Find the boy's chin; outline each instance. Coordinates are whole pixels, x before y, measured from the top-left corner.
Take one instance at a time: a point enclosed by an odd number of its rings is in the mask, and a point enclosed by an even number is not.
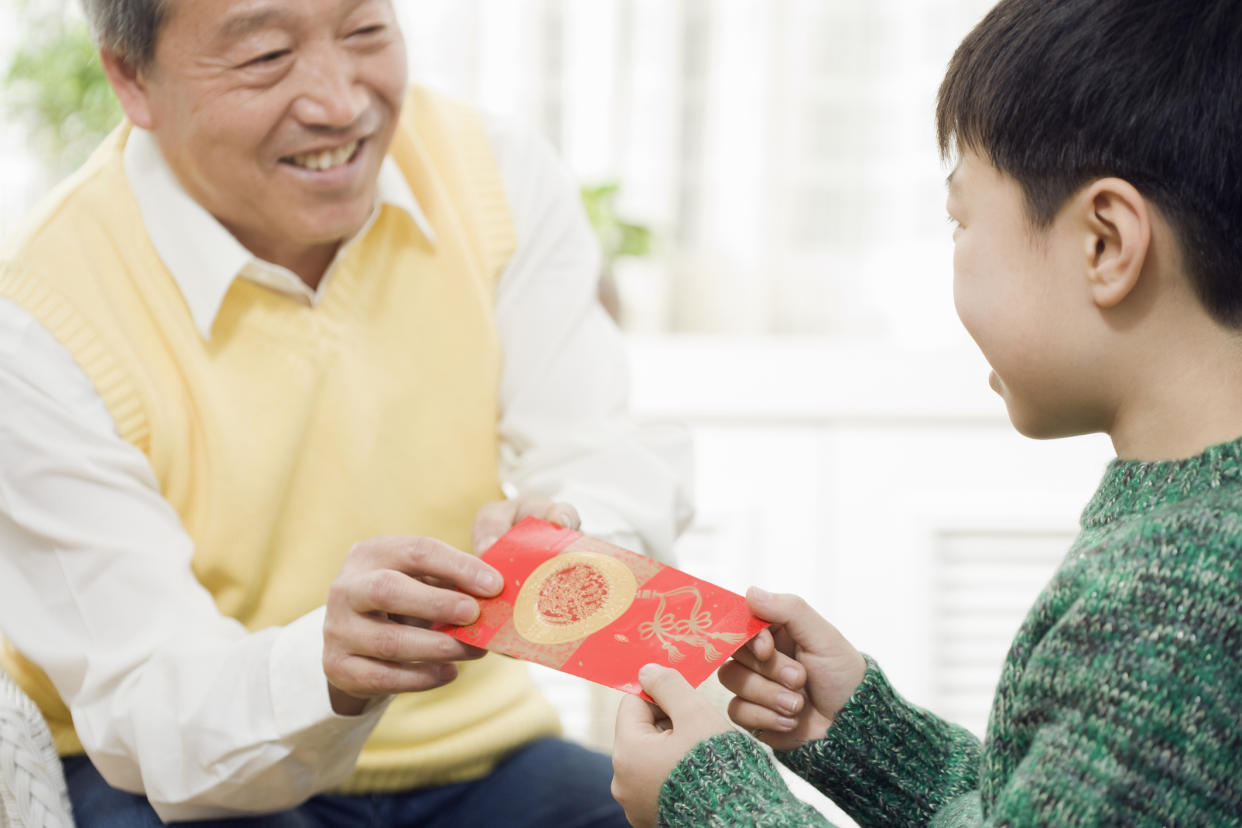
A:
[[[1023,409],[1005,396],[1009,420],[1017,432],[1026,437],[1038,440],[1050,440],[1083,435],[1098,432],[1097,428],[1077,427],[1067,422],[1040,415],[1036,412]]]

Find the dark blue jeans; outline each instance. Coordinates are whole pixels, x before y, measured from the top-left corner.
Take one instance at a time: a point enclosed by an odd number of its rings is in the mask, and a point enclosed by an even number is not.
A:
[[[177,824],[202,828],[379,828],[615,828],[627,828],[628,824],[621,809],[610,795],[611,766],[609,758],[564,741],[549,739],[534,742],[508,757],[488,776],[479,780],[401,793],[351,796],[318,795],[294,810],[262,816]],[[63,762],[76,823],[79,828],[144,828],[163,825],[145,798],[109,787],[86,757],[69,757]]]

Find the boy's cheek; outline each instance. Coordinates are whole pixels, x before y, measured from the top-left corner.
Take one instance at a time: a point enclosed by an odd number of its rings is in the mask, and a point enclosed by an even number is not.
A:
[[[954,302],[955,311],[960,322],[967,332],[979,347],[983,347],[979,334],[979,311],[976,302],[972,301],[971,297],[964,292],[956,288],[955,281]]]

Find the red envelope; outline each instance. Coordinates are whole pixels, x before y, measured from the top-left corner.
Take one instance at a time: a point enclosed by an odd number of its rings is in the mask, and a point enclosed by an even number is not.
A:
[[[654,662],[673,667],[696,687],[741,646],[769,624],[750,613],[743,597],[623,548],[535,518],[525,518],[480,556],[505,577],[504,590],[495,598],[482,600],[479,620],[467,626],[441,628],[466,643],[550,667],[647,698],[638,683],[637,672],[646,663]]]

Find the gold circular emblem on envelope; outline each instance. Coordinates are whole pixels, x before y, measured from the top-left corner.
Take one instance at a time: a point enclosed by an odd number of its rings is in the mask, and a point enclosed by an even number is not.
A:
[[[529,641],[541,644],[559,644],[586,637],[608,625],[624,614],[634,599],[637,589],[636,577],[622,561],[599,553],[574,551],[561,554],[547,560],[534,570],[520,589],[514,605],[513,619],[516,632]]]

